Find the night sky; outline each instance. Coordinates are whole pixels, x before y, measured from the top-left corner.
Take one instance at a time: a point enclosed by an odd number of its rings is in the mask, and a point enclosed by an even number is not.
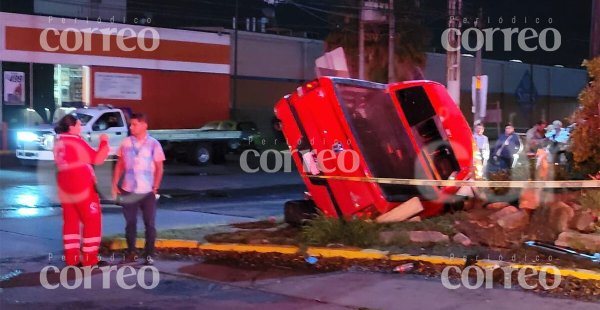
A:
[[[463,0],[463,15],[472,20],[476,17],[479,7],[483,9],[484,21],[491,22],[484,27],[501,28],[533,28],[539,33],[546,28],[555,28],[561,34],[561,44],[558,50],[550,52],[541,50],[526,52],[519,48],[516,34],[512,36],[513,51],[504,51],[503,34],[499,32],[495,33],[494,49],[490,52],[484,51],[483,57],[502,60],[519,59],[526,63],[579,67],[589,53],[589,39],[591,12],[591,0],[579,0],[568,2],[561,0]],[[309,37],[324,39],[332,28],[337,27],[336,14],[355,11],[354,7],[358,7],[359,0],[341,0],[331,1],[309,0],[282,1],[276,5],[271,5],[261,0],[239,0],[239,15],[242,21],[247,17],[263,17],[268,11],[275,12],[275,18],[270,21],[269,27],[290,29],[298,33],[306,32]],[[162,26],[174,27],[189,26],[218,26],[231,27],[231,18],[235,11],[235,0],[164,0],[154,1],[130,0],[128,6],[131,15],[150,12],[155,16],[154,20]],[[431,38],[426,51],[444,52],[441,45],[441,33],[446,29],[447,19],[447,0],[396,0],[396,3],[409,2],[413,5],[419,1],[421,8],[403,11],[397,15],[397,20],[408,20],[421,24],[428,33],[424,34]],[[531,46],[539,46],[537,38],[526,42]],[[548,38],[548,45],[552,45],[554,39],[551,34]],[[512,18],[516,16],[516,23],[512,23]],[[503,23],[498,22],[501,16]],[[534,23],[539,18],[539,24]],[[474,53],[468,51],[462,53]]]

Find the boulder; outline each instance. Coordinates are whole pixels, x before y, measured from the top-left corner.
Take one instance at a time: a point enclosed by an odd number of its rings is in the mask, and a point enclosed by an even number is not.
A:
[[[520,229],[526,227],[529,223],[529,214],[521,209],[520,211],[506,215],[499,219],[497,222],[499,226],[506,230],[511,230]]]
[[[576,232],[562,232],[554,244],[558,246],[567,247],[579,250],[593,253],[600,252],[600,234],[584,234]]]
[[[449,242],[450,238],[446,235],[436,231],[411,231],[408,233],[410,242],[421,243],[434,243]]]
[[[563,202],[558,202],[550,206],[550,216],[548,219],[548,225],[552,228],[559,232],[566,232],[569,228],[569,223],[574,219],[575,213],[573,209],[567,204]]]
[[[541,203],[541,191],[542,190],[538,189],[527,188],[522,191],[519,200],[519,209],[526,209],[533,210],[539,207]]]
[[[501,218],[510,214],[518,212],[518,210],[516,207],[512,206],[507,206],[496,212],[495,212],[489,216],[489,219],[494,222],[499,220]]]
[[[455,243],[462,244],[462,245],[467,247],[471,245],[472,245],[472,243],[471,239],[462,233],[458,233],[453,236],[453,240]]]
[[[573,219],[570,224],[570,228],[571,228],[580,232],[587,233],[591,233],[596,231],[596,223],[597,217],[590,211],[576,211]]]
[[[487,210],[488,209],[495,210],[499,210],[504,208],[510,206],[510,204],[506,202],[494,202],[496,203],[491,203],[486,205]]]
[[[382,244],[387,245],[391,244],[400,239],[406,239],[407,234],[403,231],[383,231],[379,233],[379,240]]]

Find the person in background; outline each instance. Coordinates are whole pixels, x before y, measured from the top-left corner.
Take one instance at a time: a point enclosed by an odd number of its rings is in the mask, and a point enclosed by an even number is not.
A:
[[[475,127],[475,131],[473,137],[476,145],[475,160],[475,171],[477,179],[484,179],[484,173],[486,170],[487,164],[490,154],[490,149],[488,137],[484,135],[484,127],[482,123],[477,123]]]
[[[526,149],[528,154],[536,154],[538,149],[543,147],[544,143],[546,140],[546,135],[545,137],[547,123],[544,121],[538,121],[534,126],[527,131],[526,136]]]
[[[522,146],[519,139],[518,135],[514,132],[514,128],[511,123],[507,123],[505,127],[505,133],[501,135],[495,145],[493,152],[494,159],[497,163],[499,168],[503,170],[511,170],[517,162],[518,157],[518,153],[522,150]]]
[[[565,153],[567,149],[570,133],[569,135],[569,130],[562,128],[562,122],[556,119],[547,129],[546,136],[551,142],[549,146],[549,152],[553,163],[560,163],[566,161],[566,157]]]
[[[94,150],[80,135],[81,129],[81,123],[73,114],[66,114],[58,123],[55,130],[58,135],[54,146],[54,158],[57,168],[57,179],[58,195],[63,211],[63,241],[66,264],[70,266],[83,266],[106,265],[106,263],[98,260],[98,252],[101,239],[101,227],[102,223],[100,202],[96,187],[96,179],[92,165],[102,164],[106,159],[109,153],[108,138],[107,134],[101,134],[98,150]],[[81,224],[83,224],[83,248],[80,244],[81,238]],[[83,252],[83,258],[81,261],[81,252]]]
[[[125,231],[128,249],[125,262],[133,262],[137,261],[136,248],[137,220],[137,209],[141,208],[145,227],[145,251],[144,256],[146,265],[152,265],[155,246],[156,232],[155,224],[156,212],[156,198],[163,174],[163,163],[165,156],[162,148],[159,142],[148,135],[147,130],[148,126],[145,115],[138,113],[133,113],[130,119],[130,128],[131,136],[124,139],[117,153],[119,157],[114,173],[112,187],[113,197],[120,195],[120,203],[123,208],[123,212],[126,223]],[[123,181],[120,188],[119,183],[123,175]]]

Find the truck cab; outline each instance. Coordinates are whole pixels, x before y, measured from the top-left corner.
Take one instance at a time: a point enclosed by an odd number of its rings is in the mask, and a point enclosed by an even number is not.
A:
[[[109,143],[110,149],[109,156],[114,157],[121,142],[128,134],[128,125],[123,111],[109,106],[100,105],[96,107],[75,109],[70,113],[74,113],[81,122],[81,135],[92,147],[97,148],[99,144],[99,136],[106,133],[109,137]],[[56,134],[54,130],[54,126],[48,124],[21,130],[17,134],[17,145],[16,156],[25,164],[33,164],[38,161],[52,161],[54,158],[53,153],[54,141]]]

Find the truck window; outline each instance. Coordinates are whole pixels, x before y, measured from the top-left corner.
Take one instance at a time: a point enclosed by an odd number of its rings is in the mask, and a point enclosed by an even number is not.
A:
[[[119,112],[108,112],[106,113],[105,113],[97,120],[93,126],[93,130],[96,131],[101,131],[106,130],[110,128],[117,127],[123,127],[123,121]]]
[[[82,126],[85,126],[92,118],[92,116],[87,114],[80,113],[76,113],[77,118],[80,120]]]
[[[415,167],[418,163],[417,154],[401,121],[397,110],[388,93],[383,89],[343,84],[336,84],[338,98],[357,142],[368,166],[374,177],[389,178],[406,178],[411,179],[415,177]],[[418,193],[417,189],[413,187],[381,184],[381,188],[390,200],[403,199],[405,195]]]

